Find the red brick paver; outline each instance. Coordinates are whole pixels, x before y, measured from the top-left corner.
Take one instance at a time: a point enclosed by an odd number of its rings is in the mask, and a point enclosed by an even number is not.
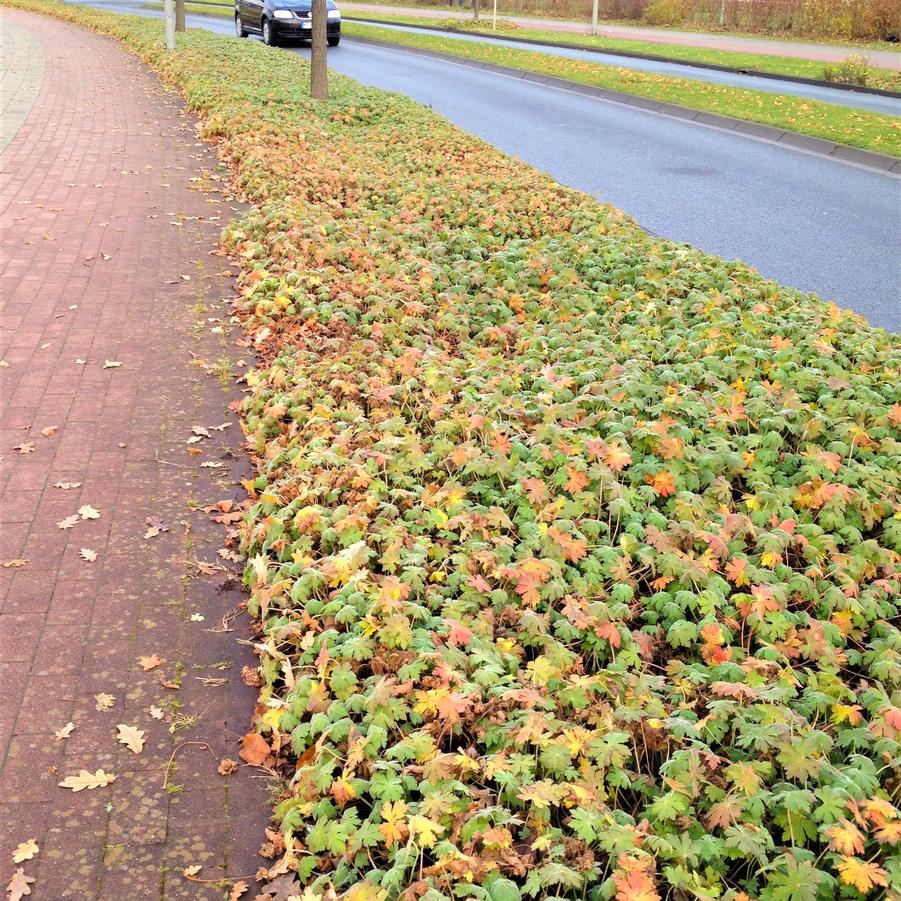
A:
[[[108,39],[50,19],[5,9],[3,16],[38,39],[44,54],[43,83],[29,116],[0,158],[0,510],[0,563],[24,558],[28,563],[0,568],[0,888],[11,877],[13,847],[35,837],[41,853],[23,864],[35,899],[222,899],[224,886],[185,880],[181,869],[202,864],[201,879],[252,877],[261,860],[256,853],[267,816],[266,787],[247,766],[227,778],[216,773],[221,757],[238,758],[238,741],[248,725],[256,692],[242,683],[241,668],[256,660],[235,638],[246,638],[246,619],[222,621],[243,599],[238,584],[218,567],[224,529],[195,508],[232,496],[247,471],[238,451],[239,428],[227,406],[236,396],[233,379],[217,380],[238,362],[228,325],[231,283],[227,260],[211,253],[232,205],[219,191],[216,159],[196,136],[195,123],[147,69]],[[75,794],[57,785],[66,775],[100,767],[118,777],[112,785]],[[146,747],[137,755],[115,741],[120,722],[145,731]],[[57,525],[86,504],[101,512],[64,530]],[[192,428],[231,425],[191,444]],[[157,517],[169,530],[145,539],[148,517]],[[166,662],[144,673],[136,658],[155,654]],[[112,707],[98,712],[95,694],[113,695]],[[54,732],[73,722],[71,737],[57,741]],[[150,716],[151,704],[166,711],[162,721]],[[97,552],[93,563],[83,558],[82,548]],[[165,788],[167,760],[175,760]]]

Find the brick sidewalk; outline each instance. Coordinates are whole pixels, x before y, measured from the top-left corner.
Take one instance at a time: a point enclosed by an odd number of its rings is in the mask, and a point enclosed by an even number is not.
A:
[[[238,759],[238,740],[248,727],[256,692],[242,683],[241,669],[256,660],[235,638],[247,638],[245,616],[223,631],[222,617],[243,600],[238,585],[218,565],[225,529],[194,508],[241,494],[236,482],[248,473],[239,450],[240,428],[226,407],[238,395],[227,369],[238,360],[227,321],[233,287],[226,259],[209,253],[232,206],[216,189],[216,157],[196,138],[195,123],[147,69],[106,38],[45,18],[3,9],[3,20],[41,45],[44,73],[31,111],[0,158],[0,472],[0,562],[28,561],[0,569],[0,890],[11,877],[13,848],[30,837],[37,840],[41,853],[23,864],[35,899],[222,899],[224,886],[185,880],[182,868],[202,864],[200,879],[252,877],[263,860],[256,856],[267,817],[266,784],[247,766],[224,778],[216,772],[221,757]],[[118,776],[111,786],[74,793],[57,785],[66,775],[101,768]],[[143,729],[147,744],[138,755],[115,741],[119,723]],[[192,428],[231,424],[191,444]],[[169,530],[146,538],[148,516],[158,518]],[[145,673],[137,658],[158,654],[165,662]],[[99,510],[99,519],[78,517],[83,504]],[[58,741],[53,733],[72,722],[71,737]],[[115,698],[105,711],[94,697],[103,692]],[[175,751],[175,766],[164,789],[166,763]],[[166,711],[162,721],[150,715],[151,704]],[[82,548],[97,553],[94,562],[82,558]],[[74,527],[57,527],[75,513]]]

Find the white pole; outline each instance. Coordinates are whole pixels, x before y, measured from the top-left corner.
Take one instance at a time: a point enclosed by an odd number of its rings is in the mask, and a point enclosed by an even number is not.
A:
[[[496,30],[497,12],[497,0],[494,0],[493,9],[493,13],[492,26],[493,30]]]
[[[174,0],[164,0],[165,36],[167,50],[174,50],[176,45],[175,40],[175,9]]]
[[[593,0],[592,13],[591,32],[592,36],[597,34],[598,10],[598,0]]]

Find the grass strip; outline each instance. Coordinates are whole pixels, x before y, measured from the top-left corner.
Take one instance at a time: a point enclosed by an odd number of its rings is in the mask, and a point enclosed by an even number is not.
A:
[[[894,156],[901,156],[901,118],[792,96],[739,88],[684,78],[662,75],[491,44],[345,22],[342,29],[348,37],[365,37],[394,44],[445,53],[465,59],[477,60],[680,105],[687,108],[734,117]]]
[[[752,73],[767,73],[812,79],[822,79],[825,63],[816,60],[661,43],[633,39],[573,34],[517,27],[500,20],[498,30],[492,30],[490,22],[483,19],[477,24],[471,20],[437,19],[390,13],[354,12],[350,14],[369,20],[401,25],[410,24],[437,29],[454,29],[490,37],[526,38],[551,45],[559,44],[668,58],[674,62],[697,63],[730,67]],[[901,71],[879,68],[874,63],[867,86],[888,90],[901,91]]]
[[[723,901],[852,898],[901,890],[901,813],[896,805],[901,744],[901,340],[815,297],[766,281],[748,268],[645,234],[630,218],[511,159],[408,99],[334,76],[328,104],[307,99],[308,66],[299,56],[198,31],[179,35],[177,53],[163,50],[161,23],[30,0],[10,2],[114,34],[182,90],[254,208],[223,234],[242,271],[238,314],[259,355],[242,408],[244,434],[256,469],[241,531],[262,682],[256,730],[245,737],[243,756],[282,772],[272,894],[365,901],[404,898],[451,900],[719,898]]]

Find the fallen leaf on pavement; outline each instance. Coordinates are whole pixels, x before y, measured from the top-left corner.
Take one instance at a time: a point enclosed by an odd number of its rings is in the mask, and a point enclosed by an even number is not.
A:
[[[239,881],[233,885],[229,895],[229,901],[237,901],[241,896],[247,892],[249,887],[247,882]]]
[[[6,888],[8,895],[7,901],[20,901],[21,898],[31,894],[30,884],[36,882],[35,878],[26,875],[23,868],[18,868],[13,874]]]
[[[180,687],[177,681],[167,679],[164,673],[160,672],[158,675],[159,684],[166,689],[175,690],[179,690]]]
[[[75,728],[75,724],[70,721],[63,727],[55,731],[54,736],[59,741],[67,739],[71,735]]]
[[[71,775],[65,778],[62,782],[58,783],[60,787],[66,788],[76,792],[86,789],[93,789],[110,785],[116,778],[114,774],[108,774],[101,768],[93,773],[85,769],[80,770],[77,775]]]
[[[182,869],[182,875],[186,878],[190,878],[195,876],[201,871],[201,866],[197,865],[193,865]]]
[[[32,838],[20,843],[16,848],[13,854],[13,862],[17,864],[33,858],[39,851],[39,847],[35,839]]]
[[[165,661],[157,654],[146,656],[139,656],[138,661],[142,669],[146,672],[152,670],[160,665]]]
[[[28,559],[23,559],[20,558],[3,561],[0,565],[4,568],[18,568],[23,566],[30,562]]]
[[[53,487],[64,490],[69,490],[77,488],[81,486],[82,482],[56,482]]]
[[[84,505],[79,508],[78,512],[83,520],[96,519],[100,518],[101,513],[90,505]]]
[[[89,562],[95,561],[97,557],[97,552],[91,549],[87,548],[80,548],[80,556],[85,560]]]
[[[58,426],[49,426],[41,429],[41,434],[45,437],[52,437],[58,430]]]
[[[57,528],[65,530],[73,528],[80,520],[79,516],[77,514],[73,514],[56,523]]]
[[[109,695],[111,694],[101,692],[94,696],[95,704],[95,709],[98,711],[102,711],[110,709],[113,705],[116,699],[115,696]]]
[[[195,436],[209,438],[211,433],[205,428],[196,426],[192,428],[192,432]]]
[[[18,451],[22,455],[33,453],[35,448],[35,442],[24,442],[20,444],[15,446],[11,449]]]
[[[202,468],[223,468],[224,464],[220,462],[206,461],[200,464]]]
[[[137,754],[142,753],[144,746],[144,737],[145,733],[133,726],[126,724],[117,724],[118,731],[117,740],[124,745],[130,750]]]
[[[105,369],[122,367],[123,363],[118,361],[105,360],[103,367]]]
[[[87,361],[85,359],[77,358],[76,358],[74,362],[79,365],[85,365]]]
[[[217,771],[220,775],[225,776],[231,775],[233,773],[238,769],[238,763],[230,758],[225,758],[220,761]]]
[[[151,705],[148,710],[149,715],[153,718],[158,720],[162,720],[164,715],[163,711],[159,706]]]
[[[193,622],[201,622],[205,620],[205,618],[202,614],[194,612],[189,619]]]
[[[269,745],[262,736],[254,732],[248,732],[243,738],[239,756],[249,764],[254,765],[261,765],[266,758],[270,756],[271,751]]]

